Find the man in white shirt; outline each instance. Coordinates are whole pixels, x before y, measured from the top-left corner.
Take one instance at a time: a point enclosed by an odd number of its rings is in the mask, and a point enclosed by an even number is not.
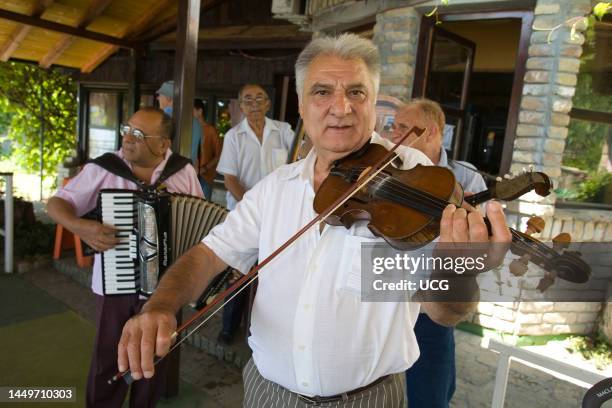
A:
[[[271,105],[268,95],[260,85],[254,84],[246,84],[240,90],[238,96],[241,111],[245,117],[239,124],[228,131],[224,137],[223,149],[217,168],[217,172],[223,174],[227,190],[227,208],[233,210],[245,193],[264,177],[280,166],[287,162],[288,154],[294,139],[294,133],[288,123],[273,120],[265,116]]]
[[[403,371],[417,361],[419,350],[412,330],[421,306],[437,322],[452,325],[473,309],[475,303],[403,302],[361,302],[359,292],[360,244],[364,242],[384,242],[368,229],[367,222],[357,222],[349,228],[328,225],[312,228],[260,271],[258,292],[254,302],[249,341],[254,356],[244,369],[245,407],[329,406],[404,407]],[[296,81],[300,111],[306,131],[313,143],[313,149],[304,160],[277,169],[246,193],[234,211],[197,246],[193,248],[166,273],[154,295],[144,307],[142,314],[126,323],[119,346],[118,363],[121,371],[130,368],[133,378],[151,377],[154,373],[153,356],[167,354],[176,325],[174,312],[196,297],[211,279],[229,265],[245,273],[255,260],[263,260],[316,215],[313,206],[314,195],[328,175],[334,162],[361,148],[370,140],[376,120],[375,104],[380,78],[379,52],[372,42],[352,34],[344,34],[338,37],[318,37],[302,51],[296,62]],[[510,242],[511,237],[500,205],[489,206],[488,217],[492,227],[491,239],[480,213],[448,205],[441,217],[440,242]]]
[[[241,112],[246,116],[239,124],[228,131],[224,137],[223,147],[217,168],[217,172],[223,174],[226,190],[227,209],[233,210],[246,192],[264,177],[280,166],[287,162],[288,154],[294,139],[294,133],[288,123],[278,121],[270,119],[265,116],[271,105],[268,95],[260,85],[254,84],[246,84],[239,89],[238,97]],[[244,291],[226,304],[223,311],[222,328],[218,336],[218,341],[222,344],[230,344],[239,325],[248,300],[248,291]]]

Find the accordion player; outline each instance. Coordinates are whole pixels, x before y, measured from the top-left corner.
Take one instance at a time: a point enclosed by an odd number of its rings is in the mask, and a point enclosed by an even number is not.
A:
[[[120,244],[102,253],[103,294],[108,295],[118,295],[138,293],[146,297],[152,294],[165,270],[181,255],[198,242],[216,225],[224,220],[228,211],[221,206],[204,199],[187,195],[162,192],[107,189],[100,192],[98,206],[100,221],[116,228]]]

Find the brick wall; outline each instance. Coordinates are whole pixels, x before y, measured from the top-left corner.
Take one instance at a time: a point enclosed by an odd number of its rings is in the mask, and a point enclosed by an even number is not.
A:
[[[411,98],[415,64],[418,42],[418,35],[421,15],[412,8],[407,7],[390,10],[377,14],[373,40],[379,48],[381,59],[382,68],[380,94],[393,96],[403,101],[407,101]]]
[[[610,270],[612,270],[612,252],[610,246],[612,239],[612,223],[606,211],[557,209],[554,214],[543,217],[546,222],[546,228],[536,237],[545,242],[550,242],[552,238],[562,232],[570,233],[578,248],[591,267],[591,278],[588,283],[578,285],[560,281],[547,290],[552,292],[570,289],[574,291],[584,291],[584,297],[598,302],[567,302],[527,301],[541,296],[536,288],[540,278],[544,276],[545,271],[536,265],[530,264],[528,272],[520,279],[509,275],[508,264],[518,256],[510,255],[506,258],[504,267],[486,278],[490,281],[481,283],[482,291],[493,291],[501,290],[499,283],[503,284],[504,298],[516,295],[515,302],[480,303],[478,311],[471,317],[470,321],[485,327],[517,335],[590,334],[600,327],[612,340],[612,329],[610,304],[603,304],[610,296]],[[507,217],[510,225],[523,232],[529,216],[509,211]]]
[[[577,24],[575,38],[570,36],[570,27],[565,25],[551,33],[545,29],[550,29],[574,17],[583,15],[590,10],[590,1],[586,0],[565,1],[539,0],[534,11],[535,16],[533,24],[521,102],[511,168],[511,172],[516,173],[528,165],[535,165],[536,169],[545,172],[554,179],[561,175],[561,162],[570,119],[569,114],[572,107],[572,100],[575,90],[582,52],[582,45],[585,39],[582,33],[586,27],[582,24]],[[542,203],[552,203],[549,199]]]

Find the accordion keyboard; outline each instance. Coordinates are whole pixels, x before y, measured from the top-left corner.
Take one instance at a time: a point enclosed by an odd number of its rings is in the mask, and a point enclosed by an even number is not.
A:
[[[134,230],[137,219],[135,215],[136,210],[135,201],[135,196],[133,192],[106,192],[101,195],[102,222],[115,227],[118,231],[116,235],[120,240],[118,245],[102,254],[104,274],[104,294],[131,294],[137,292],[138,270],[136,259],[137,255],[137,241]]]

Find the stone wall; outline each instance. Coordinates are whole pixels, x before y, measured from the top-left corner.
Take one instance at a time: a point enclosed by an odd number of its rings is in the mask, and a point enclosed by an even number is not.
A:
[[[516,295],[513,302],[505,302],[481,303],[477,312],[468,320],[481,326],[516,335],[590,334],[596,331],[600,323],[604,332],[608,331],[608,339],[612,338],[612,329],[609,320],[610,306],[602,307],[602,302],[609,300],[610,272],[612,268],[612,221],[606,211],[556,209],[554,214],[543,217],[546,222],[546,228],[536,237],[545,242],[550,242],[552,238],[562,232],[570,233],[578,248],[591,267],[591,278],[586,284],[575,284],[559,281],[547,291],[558,291],[570,289],[576,291],[583,291],[585,298],[598,302],[573,302],[527,301],[541,296],[535,287],[546,271],[530,263],[528,272],[520,279],[509,275],[508,266],[512,259],[519,258],[513,255],[508,256],[502,269],[487,277],[492,282],[480,284],[483,291],[493,291],[502,290],[500,284],[503,284],[504,297]],[[509,224],[523,232],[529,216],[516,212],[521,203],[512,203],[507,214]],[[608,317],[602,316],[603,309],[607,310]]]
[[[537,170],[543,171],[553,178],[558,178],[561,174],[561,162],[570,119],[569,115],[580,66],[580,58],[585,37],[582,33],[586,27],[582,24],[577,24],[574,39],[571,35],[570,28],[565,22],[575,17],[585,15],[591,8],[589,0],[564,1],[548,0],[538,0],[534,13],[533,31],[531,36],[523,88],[511,168],[511,172],[516,173],[526,166],[534,164]],[[561,24],[560,28],[551,33],[550,29]]]
[[[396,97],[403,101],[407,101],[411,98],[418,42],[418,38],[421,15],[412,8],[407,7],[390,10],[377,14],[373,40],[379,48],[382,66],[380,94]]]

